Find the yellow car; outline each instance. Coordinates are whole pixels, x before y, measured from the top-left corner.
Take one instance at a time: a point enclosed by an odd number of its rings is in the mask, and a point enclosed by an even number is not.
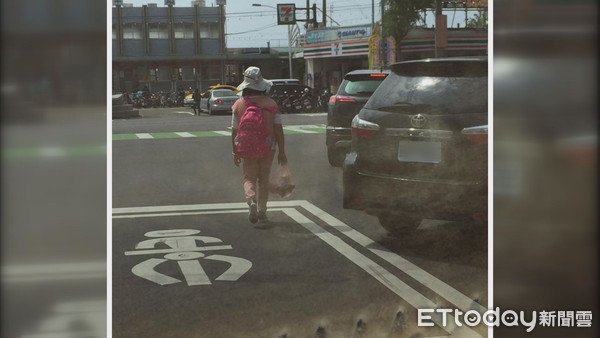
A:
[[[184,106],[192,106],[194,104],[193,93],[189,93],[191,94],[187,94],[184,99]]]
[[[228,89],[233,90],[236,94],[240,91],[237,90],[237,87],[229,85],[225,85],[217,84],[218,85],[209,86],[209,89]]]

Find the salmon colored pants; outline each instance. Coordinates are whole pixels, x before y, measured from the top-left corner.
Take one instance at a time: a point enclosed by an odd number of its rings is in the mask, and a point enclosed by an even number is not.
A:
[[[246,199],[248,203],[253,199],[257,202],[259,211],[266,211],[269,192],[269,184],[270,172],[275,152],[271,151],[269,155],[263,158],[257,159],[243,159],[243,183]],[[258,192],[257,189],[257,183],[258,185]]]

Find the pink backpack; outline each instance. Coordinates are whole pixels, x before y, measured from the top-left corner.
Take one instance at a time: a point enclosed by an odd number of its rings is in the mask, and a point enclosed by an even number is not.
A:
[[[242,158],[263,158],[267,156],[271,149],[271,141],[268,134],[266,122],[266,118],[263,113],[263,108],[262,108],[250,101],[249,97],[243,97],[246,107],[245,111],[241,117],[236,138],[236,153]]]

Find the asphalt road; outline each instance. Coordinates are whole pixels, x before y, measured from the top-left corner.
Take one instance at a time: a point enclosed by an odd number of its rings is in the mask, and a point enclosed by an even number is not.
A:
[[[381,228],[375,218],[358,211],[343,210],[341,206],[341,169],[329,167],[326,156],[324,127],[326,115],[320,114],[282,116],[286,134],[286,150],[296,189],[290,198],[271,197],[269,208],[270,223],[258,227],[249,223],[241,183],[241,170],[233,165],[228,132],[231,116],[190,116],[188,108],[141,110],[143,118],[113,121],[113,166],[112,283],[113,337],[316,337],[323,333],[325,337],[437,337],[441,336],[472,337],[486,336],[485,327],[436,326],[427,328],[417,326],[417,308],[443,308],[484,311],[487,303],[487,231],[482,227],[439,220],[425,220],[415,233],[403,238],[392,237]]]

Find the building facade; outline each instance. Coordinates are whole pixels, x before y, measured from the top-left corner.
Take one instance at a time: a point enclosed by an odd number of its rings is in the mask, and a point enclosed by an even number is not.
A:
[[[307,31],[306,36],[306,43],[303,50],[303,56],[306,62],[306,85],[319,89],[327,89],[333,93],[337,92],[344,75],[352,70],[369,68],[369,38],[373,33],[370,25],[362,25],[360,26],[336,27],[321,28]],[[408,33],[401,41],[388,44],[396,47],[393,52],[388,51],[387,63],[414,59],[431,58],[436,56],[435,43],[435,29],[415,28]],[[487,55],[488,41],[488,34],[486,29],[447,29],[447,45],[444,49],[443,56],[449,56]]]
[[[147,86],[153,91],[169,91],[181,88],[204,88],[212,84],[225,81],[225,70],[224,6],[214,7],[204,7],[199,2],[193,7],[175,7],[171,6],[159,7],[154,4],[150,4],[139,7],[128,7],[114,6],[112,13],[112,38],[113,90],[118,92],[140,90]]]

